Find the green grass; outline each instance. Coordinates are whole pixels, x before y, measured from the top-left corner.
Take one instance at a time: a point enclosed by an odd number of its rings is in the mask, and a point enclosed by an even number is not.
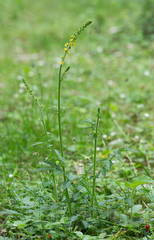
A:
[[[141,17],[143,13],[143,1],[131,1],[113,0],[107,1],[97,0],[61,1],[41,0],[37,1],[8,0],[0,2],[0,74],[0,134],[1,138],[0,147],[0,194],[1,198],[0,207],[0,239],[18,239],[20,234],[25,239],[49,239],[48,235],[52,234],[52,239],[142,239],[152,239],[152,200],[153,196],[149,179],[152,174],[153,162],[153,91],[153,61],[152,56],[153,46],[152,35],[144,36],[142,32]],[[62,84],[62,110],[63,144],[67,172],[71,185],[69,189],[73,214],[71,219],[68,214],[66,200],[62,191],[66,187],[59,172],[55,173],[58,186],[59,204],[55,200],[52,178],[49,171],[38,171],[38,168],[44,167],[40,163],[46,159],[48,154],[42,145],[32,145],[38,142],[42,142],[45,138],[40,119],[39,110],[23,86],[20,76],[24,77],[37,94],[45,112],[45,121],[50,140],[59,151],[58,126],[57,113],[54,106],[57,107],[58,63],[60,57],[63,53],[64,44],[69,41],[69,37],[85,20],[92,20],[93,24],[82,34],[66,60],[65,66],[72,66]],[[82,121],[89,119],[96,121],[97,107],[101,106],[101,115],[97,145],[97,160],[96,165],[97,173],[101,172],[96,181],[96,194],[99,207],[94,204],[94,220],[90,215],[90,197],[86,190],[92,187],[92,175],[93,149],[94,143],[89,130],[83,130],[90,125]],[[133,185],[129,185],[137,176],[143,184],[135,188],[132,200],[132,193]],[[130,148],[135,152],[122,151],[122,148]],[[109,158],[114,155],[112,167],[111,169]],[[150,224],[150,230],[145,229],[146,224]],[[78,174],[84,168],[85,174]],[[134,212],[131,220],[131,210]]]

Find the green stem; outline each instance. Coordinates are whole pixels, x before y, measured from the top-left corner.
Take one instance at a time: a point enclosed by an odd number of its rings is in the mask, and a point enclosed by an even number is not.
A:
[[[43,114],[42,108],[40,104],[39,105],[39,101],[38,103],[40,110],[41,115],[41,119],[45,134],[47,143],[49,148],[50,154],[52,150],[51,150],[50,146],[50,142],[48,137],[47,130]],[[56,202],[58,202],[58,197],[57,190],[56,179],[54,173],[52,174],[54,189]]]
[[[60,148],[61,157],[64,157],[63,148],[62,130],[61,117],[61,85],[62,79],[61,75],[62,69],[62,65],[60,65],[59,72],[59,76],[58,91],[58,116],[59,132]],[[72,216],[72,212],[70,200],[69,195],[68,189],[66,187],[65,194],[68,206],[68,208],[70,216]],[[63,172],[64,182],[66,182],[66,172],[64,164],[63,166]]]
[[[134,190],[133,188],[131,199],[131,222],[133,225],[133,198],[134,194]]]
[[[93,167],[93,181],[92,192],[91,207],[91,216],[93,219],[94,215],[94,203],[95,193],[96,177],[96,157],[97,141],[98,129],[100,114],[100,108],[98,108],[97,120],[96,125],[95,134],[94,138],[95,136],[94,148],[94,152]]]

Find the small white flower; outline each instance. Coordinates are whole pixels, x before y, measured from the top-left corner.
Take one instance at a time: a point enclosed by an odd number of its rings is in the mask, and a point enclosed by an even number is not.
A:
[[[106,136],[108,135],[104,134],[101,136],[105,139],[108,137]]]
[[[145,113],[144,116],[147,118],[149,118],[150,114],[149,113]]]
[[[31,70],[28,74],[29,77],[33,77],[34,76],[34,72],[32,71]]]
[[[83,163],[79,163],[78,168],[79,172],[78,170],[78,174],[84,174],[85,173],[84,168],[84,164]]]
[[[120,51],[115,51],[114,54],[115,57],[119,57],[123,55],[122,54]]]
[[[57,57],[55,59],[56,63],[60,64],[59,63],[61,62],[61,58]]]
[[[120,31],[118,30],[120,30],[118,26],[114,26],[110,28],[109,31],[110,34],[115,34],[116,33]]]
[[[130,43],[128,43],[127,46],[127,48],[131,50],[132,49],[134,48],[134,44]]]
[[[126,95],[124,94],[120,94],[120,98],[123,99],[127,98],[126,97]]]
[[[140,139],[138,138],[140,137],[136,135],[134,138],[136,140]]]
[[[58,69],[59,67],[59,63],[55,63],[54,65],[53,63],[53,68],[54,68]]]
[[[20,75],[19,75],[16,77],[18,78],[16,79],[21,81],[23,77]]]
[[[13,95],[14,98],[18,98],[19,96],[17,93]]]
[[[41,60],[39,62],[38,60],[38,64],[40,67],[44,66],[44,62],[45,61]]]
[[[114,85],[113,84],[113,81],[112,80],[108,80],[107,84],[110,86]]]
[[[33,85],[33,89],[34,91],[38,90],[38,87],[35,85]]]
[[[9,174],[9,178],[12,178],[13,176],[13,174]]]
[[[20,90],[19,88],[19,93],[23,93],[24,91],[24,89],[22,87]]]
[[[116,135],[116,132],[111,132],[110,136],[112,137]]]
[[[85,156],[85,159],[88,160],[92,157],[90,156]]]
[[[116,116],[116,115],[113,111],[111,114],[112,118],[115,118]]]
[[[99,147],[97,147],[96,150],[98,151],[102,148]]]
[[[25,88],[25,84],[23,83],[21,83],[19,84],[20,88]]]
[[[98,46],[96,50],[98,53],[102,53],[103,49],[101,46]]]
[[[48,87],[48,83],[44,82],[43,85],[43,87],[47,88]]]
[[[137,108],[143,108],[144,106],[144,104],[141,104],[137,105]]]
[[[149,76],[150,74],[150,72],[148,71],[144,71],[144,76]]]

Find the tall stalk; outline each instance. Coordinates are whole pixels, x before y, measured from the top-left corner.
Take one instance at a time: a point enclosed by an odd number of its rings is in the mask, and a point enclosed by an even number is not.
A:
[[[97,144],[98,128],[100,116],[100,108],[98,108],[97,118],[95,131],[93,135],[95,140],[94,141],[94,150],[93,165],[93,180],[92,191],[91,206],[91,216],[93,219],[94,215],[94,203],[95,193],[96,177],[96,156]]]
[[[68,71],[70,68],[70,66],[66,68],[62,75],[62,68],[67,54],[68,56],[70,53],[71,48],[76,44],[76,41],[78,37],[81,33],[88,25],[92,23],[91,21],[87,21],[84,25],[79,28],[71,37],[70,35],[70,42],[65,44],[64,50],[64,54],[61,58],[61,60],[59,69],[58,84],[58,117],[59,135],[60,149],[60,153],[62,158],[64,157],[63,146],[63,141],[61,117],[61,84],[63,79],[65,75]],[[68,207],[69,215],[72,216],[72,211],[70,199],[68,190],[66,187],[65,192],[65,194],[67,202]],[[66,175],[66,171],[64,163],[63,165],[63,175],[64,181],[65,183],[67,179]]]
[[[60,65],[59,72],[59,76],[58,91],[58,116],[59,132],[60,148],[61,157],[63,158],[64,157],[63,148],[62,130],[61,117],[61,87],[62,77],[61,75],[62,65]],[[69,195],[68,189],[66,187],[65,192],[65,194],[68,206],[69,214],[71,216],[72,216],[72,212],[70,200]],[[66,172],[64,164],[63,166],[63,172],[64,182],[66,182]]]

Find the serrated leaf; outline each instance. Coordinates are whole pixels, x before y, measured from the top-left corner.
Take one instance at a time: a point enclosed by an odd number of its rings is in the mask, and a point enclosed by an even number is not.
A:
[[[109,158],[107,161],[106,159],[106,167],[108,171],[110,171],[112,166],[112,162]]]
[[[88,227],[88,222],[84,220],[82,220],[82,223],[84,226],[86,230]]]
[[[145,176],[141,177],[139,177],[132,180],[134,181],[130,182],[125,182],[125,187],[129,187],[133,189],[135,189],[137,186],[148,183],[152,183],[154,181],[152,179]]]
[[[70,187],[71,185],[71,181],[66,180],[63,185],[64,189],[66,189]]]
[[[101,171],[104,177],[106,176],[106,168],[104,167],[100,169],[102,170]]]
[[[70,181],[74,181],[78,176],[76,175],[70,174],[68,178],[69,178]]]
[[[79,216],[77,215],[73,215],[75,216],[72,216],[70,220],[70,224],[73,224],[71,223],[77,220]]]
[[[130,151],[135,153],[139,153],[139,151],[134,150],[130,148],[120,148],[122,149],[117,150],[121,152],[124,151]]]
[[[24,221],[15,221],[13,224],[13,225],[19,227],[17,228],[21,228],[26,225],[26,222]]]
[[[121,152],[119,150],[114,152],[114,156],[117,157],[118,160],[122,159],[121,158]]]
[[[83,233],[78,231],[73,232],[81,239],[83,239]]]
[[[6,209],[5,211],[1,211],[0,214],[4,214],[13,215],[19,215],[20,213],[16,211]]]
[[[140,213],[138,212],[142,209],[142,205],[138,204],[139,205],[134,205],[132,209],[132,212],[135,213]],[[131,209],[129,209],[129,212],[131,212]]]
[[[44,161],[42,162],[44,162],[50,165],[51,165],[53,170],[57,170],[61,172],[62,172],[62,170],[56,163],[46,160]]]
[[[54,153],[55,152],[57,157],[62,164],[65,164],[65,162],[64,158],[63,158],[58,150],[54,149]]]

